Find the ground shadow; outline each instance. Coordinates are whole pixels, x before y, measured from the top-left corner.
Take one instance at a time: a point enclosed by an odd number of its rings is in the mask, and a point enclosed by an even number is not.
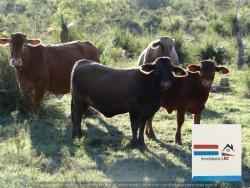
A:
[[[205,108],[205,109],[202,113],[202,119],[210,119],[221,118],[222,116],[223,115],[211,109],[207,108]]]
[[[59,168],[61,164],[62,154],[60,151],[65,148],[69,151],[71,155],[74,153],[74,145],[72,141],[71,132],[72,128],[71,126],[71,122],[68,116],[61,107],[58,107],[54,105],[47,105],[41,112],[39,118],[30,120],[28,125],[30,138],[32,147],[38,155],[45,155],[48,160],[45,164],[42,165],[42,171],[51,173],[55,171]]]
[[[184,165],[176,164],[169,159],[153,152],[150,149],[146,148],[140,151],[143,155],[139,156],[132,154],[134,150],[127,146],[123,146],[121,142],[124,136],[116,127],[108,123],[99,117],[98,122],[99,121],[100,125],[86,124],[86,129],[84,132],[85,139],[84,148],[86,152],[91,159],[96,162],[97,168],[101,171],[107,176],[114,182],[141,182],[149,180],[156,182],[175,182],[186,181],[190,180],[191,176],[191,171],[187,168],[190,167],[191,154],[187,153],[179,149],[173,149],[175,148],[161,143],[161,146],[171,152],[183,158],[188,167],[182,166]],[[120,152],[125,152],[127,157],[116,155],[114,161],[110,163],[106,162],[109,156],[106,156],[107,151],[111,151],[109,150],[114,150]],[[104,127],[105,129],[101,128]]]
[[[191,152],[192,151],[188,152],[184,149],[182,149],[182,146],[178,146],[174,144],[171,144],[165,143],[157,139],[158,140],[155,140],[160,146],[161,147],[169,152],[173,154],[184,164],[188,167],[191,168],[192,164],[192,156]]]

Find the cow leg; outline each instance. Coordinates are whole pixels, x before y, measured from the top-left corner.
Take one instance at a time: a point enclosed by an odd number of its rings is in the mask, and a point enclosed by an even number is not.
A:
[[[44,96],[46,89],[44,86],[38,86],[40,87],[36,87],[35,94],[35,114],[34,114],[37,118],[39,115],[39,114],[41,106],[42,100]]]
[[[156,137],[153,129],[152,126],[153,117],[152,117],[146,121],[146,132],[145,130],[146,135],[148,138],[149,139],[156,139]]]
[[[185,110],[177,110],[177,129],[175,137],[175,141],[176,143],[181,145],[182,144],[181,137],[181,128],[184,122],[185,112]]]
[[[31,93],[26,93],[26,97],[28,104],[28,116],[30,117],[34,117],[35,113],[35,108],[36,110],[35,104],[35,100],[34,89],[33,89],[29,92]]]
[[[146,119],[142,118],[144,119],[140,119],[139,124],[139,133],[138,142],[140,146],[144,146],[145,145],[144,138],[144,131],[145,127]]]
[[[82,133],[81,126],[82,118],[84,113],[88,108],[88,106],[86,102],[82,102],[84,101],[79,97],[77,100],[72,97],[71,106],[71,115],[73,126],[72,133],[72,137],[73,139],[77,137],[77,138],[81,138],[83,136]]]
[[[29,80],[22,77],[21,78],[19,74],[18,76],[19,86],[23,95],[27,101],[28,105],[28,116],[31,117],[33,116],[35,108],[35,85],[30,81]]]
[[[138,119],[134,114],[130,113],[129,112],[131,124],[132,134],[132,138],[131,143],[132,147],[138,147],[139,143],[138,144],[137,134],[139,126],[138,125]]]
[[[194,114],[194,124],[200,124],[201,114]]]

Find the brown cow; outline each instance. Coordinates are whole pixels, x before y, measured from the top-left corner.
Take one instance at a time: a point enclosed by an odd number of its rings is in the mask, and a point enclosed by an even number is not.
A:
[[[163,102],[163,106],[167,111],[170,115],[174,110],[177,110],[177,123],[178,127],[176,132],[175,139],[176,143],[181,144],[181,128],[184,122],[184,118],[185,112],[189,112],[194,114],[194,124],[199,124],[200,122],[201,114],[205,107],[205,104],[208,98],[210,89],[214,80],[215,72],[221,72],[222,74],[226,74],[230,71],[226,67],[220,66],[216,66],[215,62],[208,60],[204,60],[198,65],[192,64],[187,67],[188,71],[188,77],[179,77],[173,78],[172,82],[172,86],[164,95]],[[152,126],[152,121],[153,117],[147,121],[146,126],[146,134],[149,138],[156,139]]]
[[[88,41],[84,42],[77,41],[58,45],[44,45],[40,44],[40,40],[35,40],[27,39],[25,35],[19,32],[11,35],[11,37],[7,39],[0,39],[0,45],[10,44],[11,57],[10,64],[16,68],[17,72],[19,85],[23,94],[27,98],[29,109],[29,115],[31,116],[38,115],[42,99],[46,91],[48,91],[56,95],[62,95],[70,92],[70,77],[72,68],[76,61],[84,58],[100,62],[100,55],[96,47]]]
[[[132,131],[132,146],[144,145],[144,131],[146,120],[153,116],[154,114],[160,107],[162,99],[162,91],[171,87],[170,77],[175,77],[174,72],[179,72],[182,74],[187,75],[184,70],[171,64],[171,58],[163,57],[158,59],[152,64],[143,64],[140,68],[130,69],[115,69],[101,65],[89,60],[82,60],[77,62],[72,71],[72,93],[71,114],[73,125],[72,133],[73,137],[82,137],[81,125],[82,117],[88,108],[89,107],[93,107],[99,111],[107,117],[111,117],[115,115],[129,112]],[[137,138],[138,128],[139,130],[139,137]]]

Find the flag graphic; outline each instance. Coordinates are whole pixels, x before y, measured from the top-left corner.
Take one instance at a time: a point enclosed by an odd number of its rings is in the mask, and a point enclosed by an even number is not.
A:
[[[219,149],[218,145],[213,145],[209,144],[211,145],[205,144],[196,144],[194,145],[193,146],[193,152],[194,150],[193,154],[196,156],[218,156],[219,154],[218,148]]]

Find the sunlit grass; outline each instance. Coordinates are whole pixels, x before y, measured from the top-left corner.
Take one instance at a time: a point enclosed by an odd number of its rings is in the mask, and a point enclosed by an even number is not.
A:
[[[147,149],[143,151],[129,149],[128,144],[131,138],[131,132],[128,114],[120,115],[110,118],[106,118],[101,115],[95,118],[91,117],[84,119],[82,127],[84,134],[84,138],[73,143],[71,139],[71,122],[68,116],[70,112],[70,95],[66,95],[61,101],[53,98],[48,101],[43,111],[39,120],[27,120],[23,117],[0,117],[0,123],[1,127],[0,132],[0,181],[5,183],[5,185],[18,186],[35,182],[64,182],[71,181],[75,183],[84,181],[91,182],[134,181],[155,182],[191,182],[191,154],[192,116],[187,114],[182,130],[183,142],[183,146],[179,146],[174,143],[174,137],[176,129],[176,113],[168,114],[165,109],[161,109],[156,114],[154,120],[154,128],[158,139],[156,141],[145,139],[147,145]],[[243,85],[238,84],[244,71],[236,72],[233,68],[229,77],[234,92],[226,93],[211,93],[207,103],[207,107],[202,116],[202,123],[210,124],[233,123],[239,123],[242,125],[243,145],[243,180],[249,182],[250,155],[249,154],[250,146],[249,142],[250,138],[250,131],[249,127],[250,119],[250,104],[248,99],[242,97],[242,93],[245,89]],[[217,74],[216,85],[221,76]],[[120,64],[122,68],[124,64]]]

